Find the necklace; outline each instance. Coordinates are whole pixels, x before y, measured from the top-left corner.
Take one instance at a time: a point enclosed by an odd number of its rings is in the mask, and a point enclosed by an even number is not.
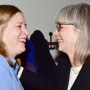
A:
[[[75,74],[79,74],[80,70],[79,71],[75,70],[72,68],[71,67],[71,71]]]
[[[72,73],[77,74],[79,74],[80,70],[81,70],[82,66],[78,67],[71,67],[71,69]]]

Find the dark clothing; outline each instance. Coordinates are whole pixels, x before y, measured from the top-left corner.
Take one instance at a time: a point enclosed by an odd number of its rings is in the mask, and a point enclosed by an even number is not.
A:
[[[22,74],[20,80],[22,82],[22,86],[24,84],[24,86],[26,86],[27,88],[25,88],[25,90],[31,90],[32,89],[32,90],[54,90],[53,87],[52,87],[53,85],[51,85],[51,83],[48,81],[47,77],[44,77],[38,74],[35,74],[36,73],[30,72],[29,70],[26,69],[25,68]],[[50,85],[50,86],[49,86]]]
[[[50,71],[56,67],[54,60],[51,54],[50,54],[48,42],[45,38],[43,34],[40,30],[35,30],[33,34],[31,35],[30,40],[30,42],[31,40],[34,45],[35,51],[35,53],[34,53],[36,60],[36,62],[38,66],[38,71],[37,71],[40,75],[47,76]]]
[[[26,89],[24,90],[39,90],[38,88],[40,87],[40,90],[45,90],[44,89],[46,90],[45,87],[47,84],[46,80],[47,82],[48,73],[56,67],[54,60],[51,54],[50,54],[48,42],[47,41],[44,37],[44,36],[41,31],[37,30],[31,35],[30,39],[31,40],[27,42],[26,45],[27,49],[26,47],[26,52],[24,52],[24,54],[22,58],[23,60],[24,58],[23,62],[24,64],[26,60],[29,62],[32,62],[30,63],[31,64],[25,63],[27,64],[25,68],[29,67],[29,71],[25,69],[24,70],[21,77],[21,83],[22,83],[24,88]],[[34,68],[32,69],[32,67],[31,63],[32,63],[35,67],[37,64],[38,68],[36,68],[37,73],[36,74],[34,73],[32,73],[32,70],[35,71]],[[44,82],[46,84],[43,84],[43,80]],[[35,84],[36,86],[33,85]],[[44,78],[45,76],[45,80]]]
[[[60,58],[59,63],[57,67],[52,71],[53,72],[49,74],[48,78],[42,77],[40,76],[27,71],[27,70],[24,69],[24,70],[20,79],[22,82],[22,80],[29,86],[33,87],[34,88],[38,88],[35,90],[67,90],[69,79],[70,70],[71,66],[67,56],[63,56],[61,57]],[[81,70],[72,87],[71,86],[71,90],[90,90],[90,58],[88,58],[85,62],[81,69]]]
[[[66,65],[63,66],[63,62],[65,64],[64,60],[65,61],[66,59],[66,62],[69,62],[67,60],[66,58],[68,57],[64,56],[66,57],[62,56],[59,58],[61,58],[60,61],[61,61],[58,65],[57,67],[50,71],[52,72],[47,74],[49,75],[46,77],[39,74],[36,74],[25,69],[24,70],[22,74],[20,79],[22,83],[23,85],[23,83],[27,85],[25,86],[29,86],[31,89],[31,87],[35,89],[33,90],[56,90],[56,86],[59,85],[59,80],[62,81],[60,80],[64,78],[59,79],[60,75],[59,77],[60,72],[59,72],[61,68],[62,71],[62,66],[68,68],[67,67],[67,63],[66,64]],[[64,73],[63,70],[62,72]]]

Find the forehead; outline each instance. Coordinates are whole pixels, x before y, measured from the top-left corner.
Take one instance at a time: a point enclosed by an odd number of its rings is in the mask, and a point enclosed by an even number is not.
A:
[[[25,23],[25,20],[23,14],[20,12],[17,13],[10,18],[9,22],[14,24],[15,23],[20,23],[18,22]]]

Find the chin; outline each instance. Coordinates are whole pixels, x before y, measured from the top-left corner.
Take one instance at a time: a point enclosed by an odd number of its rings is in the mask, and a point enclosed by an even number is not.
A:
[[[24,52],[26,51],[26,48],[25,48],[21,51]]]
[[[26,51],[26,48],[24,48],[20,50],[19,54],[20,54]]]
[[[60,51],[62,51],[62,49],[60,48],[57,49]]]

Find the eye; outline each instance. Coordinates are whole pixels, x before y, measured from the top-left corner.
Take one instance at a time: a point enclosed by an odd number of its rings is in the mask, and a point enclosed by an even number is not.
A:
[[[64,27],[63,26],[59,26],[58,31],[58,32],[62,30]]]
[[[21,25],[20,25],[16,27],[21,27]]]
[[[17,25],[16,27],[21,28],[22,26],[21,25]]]

